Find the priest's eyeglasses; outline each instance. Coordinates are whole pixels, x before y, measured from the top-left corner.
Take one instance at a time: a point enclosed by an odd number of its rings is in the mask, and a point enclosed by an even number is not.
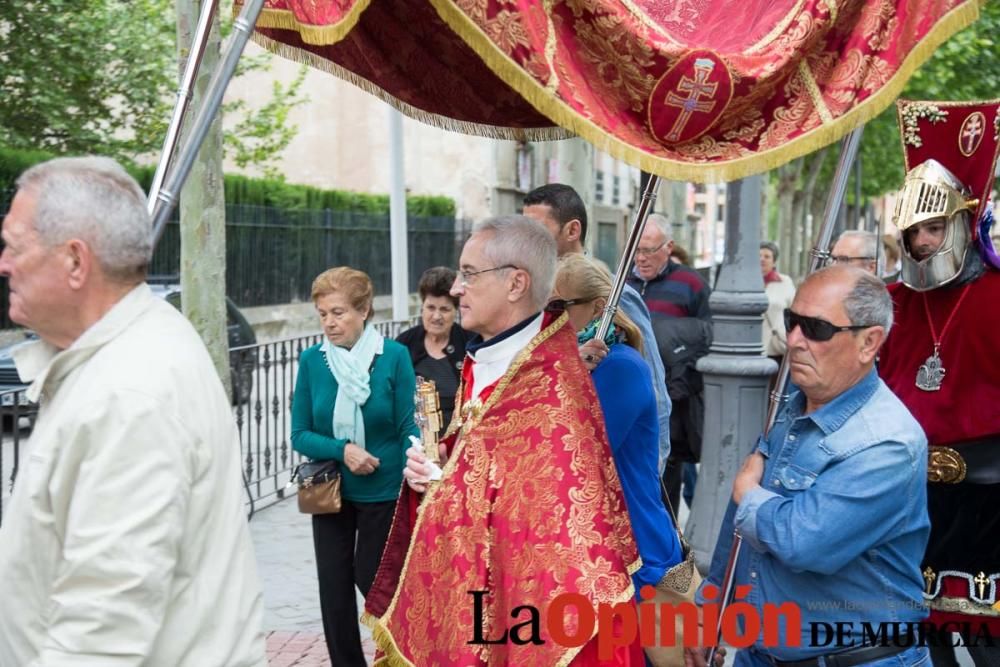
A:
[[[783,311],[786,333],[790,334],[796,327],[800,327],[803,335],[809,340],[819,342],[829,341],[835,334],[846,331],[853,331],[865,329],[877,325],[857,325],[839,326],[821,318],[811,317],[798,314],[787,308]]]
[[[500,270],[511,269],[518,269],[519,267],[509,264],[499,266],[476,271],[472,271],[458,270],[458,276],[460,285],[465,288],[474,282],[475,277],[481,274]]]

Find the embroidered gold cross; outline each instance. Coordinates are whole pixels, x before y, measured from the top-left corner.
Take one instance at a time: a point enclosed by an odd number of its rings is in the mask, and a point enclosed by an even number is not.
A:
[[[708,78],[714,68],[714,63],[711,59],[699,59],[695,63],[695,78],[682,77],[677,89],[680,93],[688,93],[688,97],[682,97],[673,91],[667,94],[665,102],[668,106],[677,107],[682,109],[666,138],[670,141],[677,141],[694,111],[709,112],[714,108],[716,101],[701,100],[702,96],[713,96],[718,88],[718,83],[709,83]]]
[[[929,596],[932,591],[933,583],[936,578],[936,574],[928,565],[923,572],[923,577],[926,582],[926,591]]]
[[[973,581],[977,584],[979,593],[978,596],[981,600],[985,598],[985,586],[989,583],[989,579],[987,579],[984,572],[980,572],[977,576]]]

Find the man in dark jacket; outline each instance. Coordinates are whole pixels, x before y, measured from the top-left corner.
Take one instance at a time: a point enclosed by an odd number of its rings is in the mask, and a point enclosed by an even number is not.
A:
[[[676,509],[679,500],[683,462],[694,463],[700,458],[704,413],[702,377],[695,369],[696,360],[706,354],[712,339],[711,314],[709,307],[710,290],[698,273],[683,265],[670,260],[673,243],[669,221],[662,215],[650,214],[636,251],[635,266],[628,283],[639,292],[649,309],[657,343],[667,375],[667,388],[674,407],[671,416],[671,453],[664,475],[664,482],[671,502]]]

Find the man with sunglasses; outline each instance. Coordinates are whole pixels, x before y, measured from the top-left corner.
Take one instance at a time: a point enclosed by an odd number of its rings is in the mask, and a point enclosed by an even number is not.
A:
[[[881,279],[858,268],[833,266],[807,277],[785,313],[791,386],[788,398],[769,433],[762,437],[734,480],[732,495],[705,584],[721,585],[735,529],[743,536],[743,549],[734,574],[736,586],[749,586],[746,602],[754,607],[760,618],[766,618],[765,605],[795,604],[802,620],[799,636],[788,635],[790,624],[783,624],[776,642],[759,640],[736,656],[735,667],[927,666],[927,647],[890,641],[872,645],[862,641],[863,622],[877,629],[882,622],[917,623],[926,615],[921,593],[920,559],[930,530],[926,510],[926,440],[919,425],[878,376],[873,362],[893,322],[892,304]],[[851,631],[840,640],[823,642],[824,628],[842,627]],[[692,651],[689,656],[694,665],[704,661]],[[706,601],[704,584],[698,598]]]
[[[920,422],[929,440],[928,495],[931,534],[922,569],[931,622],[938,627],[953,623],[977,667],[1000,665],[1000,464],[1000,358],[996,343],[1000,325],[1000,262],[989,236],[992,219],[989,202],[998,154],[998,100],[986,102],[899,102],[907,172],[893,218],[902,235],[900,282],[890,285],[899,327],[883,349],[879,364],[880,375]],[[935,667],[955,667],[958,663],[950,640],[931,647]],[[995,646],[982,639],[988,634]]]

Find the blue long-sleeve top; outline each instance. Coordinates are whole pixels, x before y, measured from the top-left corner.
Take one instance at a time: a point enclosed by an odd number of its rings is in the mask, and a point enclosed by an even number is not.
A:
[[[673,522],[663,505],[658,470],[659,437],[657,406],[649,367],[638,352],[624,344],[613,344],[606,358],[594,370],[592,376],[602,409],[616,467],[622,486],[642,566],[632,577],[637,593],[643,585],[656,585],[668,569],[681,561],[682,550]]]
[[[667,389],[666,373],[653,331],[650,312],[639,293],[631,286],[626,283],[621,294],[620,308],[633,322],[639,329],[643,343],[642,355],[652,375],[652,384],[656,400],[659,423],[659,443],[658,472],[662,477],[670,451],[670,421],[672,405]]]
[[[378,502],[396,499],[399,493],[409,434],[420,436],[413,419],[414,408],[415,376],[409,353],[405,347],[393,340],[385,340],[383,353],[376,357],[370,375],[370,396],[361,409],[365,426],[366,450],[380,460],[379,468],[371,475],[353,475],[346,465],[342,466],[342,498],[356,502]],[[314,460],[337,460],[342,462],[347,439],[333,437],[332,416],[339,385],[328,368],[321,346],[317,345],[302,351],[293,397],[291,438],[293,449]]]

